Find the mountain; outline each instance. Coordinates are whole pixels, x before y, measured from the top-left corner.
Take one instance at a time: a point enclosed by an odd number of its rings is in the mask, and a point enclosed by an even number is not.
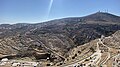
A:
[[[72,49],[78,46],[84,45],[84,44],[101,37],[101,35],[108,36],[112,35],[114,33],[119,30],[120,30],[120,17],[112,14],[102,12],[98,12],[87,16],[81,17],[73,17],[69,18],[57,19],[41,23],[33,24],[23,24],[25,23],[19,24],[12,24],[14,25],[4,24],[0,25],[0,56],[1,58],[6,57],[15,58],[16,55],[16,59],[17,58],[26,57],[33,57],[37,58],[34,60],[39,60],[42,58],[46,58],[44,57],[48,56],[53,59],[53,58],[57,58],[53,60],[58,60],[54,62],[57,62],[63,60],[67,57],[67,52]],[[15,55],[14,57],[11,56]]]
[[[109,22],[120,23],[120,17],[109,13],[99,12],[97,12],[97,13],[86,16],[84,18],[89,21],[94,21],[92,20],[97,21],[101,21],[111,23]]]

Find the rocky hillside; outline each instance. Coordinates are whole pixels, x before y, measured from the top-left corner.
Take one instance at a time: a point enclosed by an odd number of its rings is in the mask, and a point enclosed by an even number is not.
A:
[[[119,30],[120,30],[120,17],[108,13],[98,12],[97,13],[83,17],[79,17],[67,18],[52,20],[47,22],[35,24],[23,24],[25,23],[9,25],[10,24],[4,24],[0,25],[0,53],[1,57],[7,57],[3,55],[5,55],[10,56],[8,55],[14,54],[19,57],[32,56],[38,59],[38,55],[40,59],[41,58],[45,55],[41,56],[40,55],[44,53],[48,55],[49,54],[53,56],[58,58],[58,57],[62,58],[63,61],[66,56],[67,58],[66,52],[67,52],[71,49],[77,46],[79,46],[89,42],[92,40],[96,39],[101,37],[101,35],[108,36],[112,35],[114,33]]]
[[[120,30],[116,32],[115,33],[108,37],[103,38],[103,43],[107,45],[112,48],[119,49],[120,47]]]

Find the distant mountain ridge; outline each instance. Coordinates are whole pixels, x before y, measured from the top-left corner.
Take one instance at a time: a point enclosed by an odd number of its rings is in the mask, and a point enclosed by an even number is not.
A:
[[[111,22],[120,23],[120,16],[118,16],[105,12],[97,12],[92,14],[91,14],[87,16],[81,17],[71,17],[59,19],[52,20],[44,22],[40,23],[33,24],[25,23],[9,24],[0,24],[0,28],[2,26],[10,26],[19,25],[17,26],[22,25],[35,25],[48,23],[49,24],[48,22],[50,22],[52,25],[52,22],[56,23],[60,22],[64,22],[65,23],[64,21],[67,21],[67,23],[73,21],[83,21],[81,20],[90,21],[102,21]]]
[[[86,20],[90,20],[101,21],[111,22],[115,22],[120,23],[120,17],[109,13],[99,12],[97,12],[97,13],[89,15],[84,17]]]

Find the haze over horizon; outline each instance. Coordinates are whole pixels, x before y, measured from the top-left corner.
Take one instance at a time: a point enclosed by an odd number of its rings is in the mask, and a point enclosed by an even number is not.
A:
[[[51,20],[60,18],[71,17],[79,17],[91,14],[96,12],[100,10],[100,11],[105,12],[107,11],[113,14],[120,16],[120,10],[119,5],[120,7],[119,3],[120,1],[118,0],[99,0],[101,1],[95,0],[88,1],[86,0],[83,1],[77,0],[72,1],[74,0],[0,0],[0,24],[6,24],[23,23],[39,23],[39,22]]]

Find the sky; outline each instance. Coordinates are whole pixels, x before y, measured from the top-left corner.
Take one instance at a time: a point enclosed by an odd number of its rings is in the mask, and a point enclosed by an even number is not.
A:
[[[0,0],[0,24],[7,24],[24,23],[38,23],[51,20],[56,19],[70,17],[79,17],[87,15],[100,11],[104,12],[107,11],[110,13],[120,16],[120,0]]]

